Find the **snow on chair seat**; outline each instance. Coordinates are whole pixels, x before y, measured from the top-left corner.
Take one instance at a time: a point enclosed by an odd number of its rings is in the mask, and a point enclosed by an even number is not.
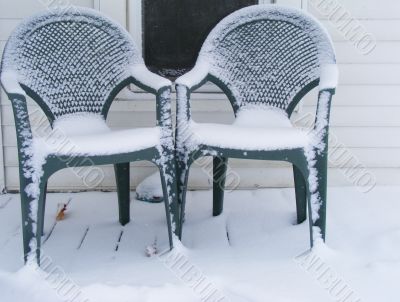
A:
[[[112,130],[108,127],[105,121],[101,116],[93,114],[78,114],[57,119],[54,123],[52,131],[48,135],[41,137],[35,137],[34,140],[35,151],[41,154],[56,155],[77,155],[84,156],[88,155],[92,156],[107,155],[126,153],[142,150],[160,145],[161,131],[159,127],[138,128],[134,129]]]
[[[289,119],[284,111],[273,108],[269,109],[262,109],[255,108],[251,109],[241,109],[232,125],[221,124],[201,123],[191,122],[191,129],[193,134],[190,138],[194,146],[203,144],[217,147],[244,150],[276,150],[300,148],[305,148],[309,143],[310,139],[307,131],[293,127]]]

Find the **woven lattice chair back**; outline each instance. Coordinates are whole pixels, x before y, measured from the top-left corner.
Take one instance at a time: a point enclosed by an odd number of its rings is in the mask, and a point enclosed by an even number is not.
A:
[[[222,84],[236,109],[247,104],[263,104],[291,111],[296,103],[296,97],[308,87],[316,85],[320,74],[321,65],[335,63],[335,55],[329,36],[315,19],[297,10],[271,5],[268,10],[261,10],[256,6],[241,10],[229,16],[219,23],[210,34],[203,45],[199,57],[199,61],[209,65],[209,72],[216,82]]]
[[[4,51],[2,69],[16,72],[20,83],[45,111],[47,115],[56,118],[63,115],[81,112],[101,113],[105,115],[108,109],[106,105],[109,98],[114,89],[128,77],[128,67],[136,63],[143,63],[139,52],[124,29],[100,14],[92,10],[70,7],[71,8],[48,11],[27,20],[14,31],[7,44]]]

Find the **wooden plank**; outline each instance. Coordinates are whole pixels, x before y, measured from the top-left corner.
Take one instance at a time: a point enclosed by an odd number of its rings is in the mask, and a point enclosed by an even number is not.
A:
[[[146,257],[145,250],[146,246],[150,246],[155,245],[160,251],[164,251],[168,246],[168,234],[166,228],[165,209],[163,204],[149,204],[138,201],[132,198],[131,207],[131,222],[123,228],[123,236],[118,246],[118,250],[116,256],[116,261],[122,261],[126,260],[126,256],[140,258],[144,261],[146,261]],[[153,215],[144,215],[142,214],[151,211]]]
[[[21,267],[23,261],[22,252],[23,249],[22,244],[21,219],[20,200],[19,194],[9,194],[0,196],[0,201],[4,198],[12,198],[5,208],[0,208],[0,253],[3,257],[0,258],[0,265],[4,268],[13,269],[17,269]],[[59,202],[64,202],[63,194],[56,194],[58,195],[49,194],[47,197],[46,212],[44,224],[44,239],[48,232],[50,231],[57,213],[57,207]],[[18,259],[15,261],[8,261],[11,259]],[[12,266],[17,265],[16,268]],[[14,217],[11,220],[10,217]]]
[[[112,252],[108,248],[90,249],[100,245],[109,245],[110,247],[114,244],[108,238],[104,237],[96,242],[91,241],[88,247],[86,244],[92,230],[95,233],[100,230],[104,232],[104,236],[109,233],[113,232],[114,226],[118,227],[118,218],[117,201],[113,198],[114,193],[84,193],[80,194],[63,194],[68,198],[73,198],[68,207],[64,219],[58,222],[54,230],[52,235],[43,246],[44,251],[46,255],[50,256],[55,263],[63,262],[67,261],[68,266],[74,266],[78,257],[84,258],[84,264],[92,258],[88,253],[89,249],[101,254]],[[72,255],[67,259],[58,258],[66,254],[66,250],[68,255]],[[60,194],[49,194],[49,196],[53,195],[60,196]]]

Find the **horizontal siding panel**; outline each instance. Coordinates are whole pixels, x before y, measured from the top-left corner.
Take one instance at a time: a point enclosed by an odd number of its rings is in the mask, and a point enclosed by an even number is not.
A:
[[[337,55],[337,60],[339,64],[360,63],[400,63],[400,41],[392,42],[385,42],[379,41],[373,51],[367,54],[360,52],[351,44],[347,42],[339,42],[335,43],[335,47]]]
[[[332,105],[337,106],[400,106],[399,98],[400,92],[400,85],[342,85],[337,88]],[[226,96],[222,94],[214,93],[193,93],[191,96],[191,108],[195,111],[232,111],[232,110]],[[315,88],[314,90],[305,96],[303,101],[305,105],[311,105],[316,103],[317,92]],[[125,108],[125,104],[122,102],[115,102],[121,108]]]
[[[331,1],[319,0],[308,0],[308,11],[315,16],[320,19],[326,19],[327,12],[333,11],[332,8],[327,8],[331,2],[336,3],[341,7],[350,13],[352,18],[363,19],[399,19],[400,3],[398,0],[386,0],[382,1],[370,0],[355,0],[350,1],[342,0]],[[321,7],[317,5],[321,3]]]
[[[334,106],[375,106],[379,107],[388,106],[399,106],[400,104],[399,100],[400,90],[400,85],[342,85],[337,88],[332,104]],[[309,93],[304,99],[304,104],[307,105],[315,104],[316,100],[316,91]]]
[[[339,85],[382,85],[400,85],[400,77],[398,76],[400,73],[400,64],[340,64],[339,67],[340,76],[339,81]]]
[[[331,126],[351,127],[400,127],[400,106],[396,107],[355,106],[351,107],[349,106],[345,107],[336,106],[332,106],[331,113]],[[316,110],[314,106],[303,106],[299,115],[293,116],[294,120],[298,120],[303,116],[307,116],[315,115]]]
[[[293,186],[293,182],[292,169],[288,167],[277,167],[266,169],[242,168],[234,170],[238,175],[238,188],[243,189],[254,189],[264,187],[286,187]],[[87,190],[87,186],[85,186],[80,178],[75,176],[72,171],[66,169],[56,173],[49,179],[48,190],[65,190],[72,191]],[[367,171],[376,178],[376,185],[400,185],[400,169],[386,168],[374,168]],[[339,169],[330,169],[328,175],[328,186],[350,186],[366,172],[364,169],[357,169],[353,171],[355,178],[349,178],[344,175],[344,171]],[[196,189],[210,189],[211,185],[210,176],[198,168],[193,168],[190,170],[189,183],[189,190]],[[156,169],[149,167],[137,168],[131,170],[131,188],[134,189],[139,182],[147,176],[156,171]],[[18,167],[6,168],[7,186],[8,190],[19,190],[18,173]],[[113,171],[113,167],[108,166],[103,169],[105,177],[104,181],[99,189],[106,190],[116,190]],[[210,199],[210,208],[212,201]]]
[[[380,148],[393,148],[400,147],[400,128],[396,127],[364,127],[360,128],[354,127],[332,127],[331,133],[335,134],[339,141],[340,141],[345,145],[349,147],[367,148],[371,147]]]
[[[400,31],[397,29],[400,28],[400,20],[398,15],[396,19],[388,19],[384,20],[380,19],[365,19],[360,22],[366,32],[372,34],[377,41],[395,41],[400,41]],[[333,41],[336,42],[341,41],[339,42],[347,41],[346,36],[338,29],[338,25],[328,20],[321,20],[322,24],[325,26],[332,37]]]
[[[46,1],[31,1],[21,0],[6,1],[2,0],[4,1],[0,1],[0,19],[20,18],[19,19],[25,18],[39,11],[46,9],[45,5]],[[93,7],[93,0],[70,0],[66,1],[47,1],[47,2],[52,4],[53,7],[62,4],[75,5],[87,7]]]
[[[78,175],[71,169],[64,169],[57,172],[49,178],[48,186],[50,190],[54,189],[69,190],[73,189],[76,190],[82,190],[93,189],[93,187],[88,188],[88,186],[84,184],[84,180],[89,170],[81,170]],[[155,167],[139,167],[131,168],[131,176],[130,180],[132,187],[134,187],[147,176],[157,171]],[[101,170],[103,174],[98,174],[104,176],[103,180],[98,187],[98,189],[108,189],[115,190],[115,184],[114,171],[112,166],[102,166]],[[7,181],[6,182],[8,190],[14,190],[18,189],[19,183],[18,178],[19,176],[17,167],[7,167],[5,172]]]
[[[12,32],[21,21],[21,19],[1,19],[0,17],[0,40],[2,41],[6,41]]]

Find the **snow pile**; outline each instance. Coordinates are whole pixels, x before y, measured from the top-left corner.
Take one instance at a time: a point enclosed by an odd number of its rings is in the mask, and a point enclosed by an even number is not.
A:
[[[212,191],[188,191],[187,212],[182,245],[175,244],[174,253],[165,253],[168,249],[164,204],[132,203],[131,222],[123,228],[118,224],[117,193],[49,194],[47,202],[43,254],[48,260],[43,272],[31,267],[22,268],[22,253],[19,199],[18,195],[0,195],[0,281],[1,301],[8,302],[48,302],[68,301],[63,294],[71,283],[62,288],[63,281],[69,280],[75,284],[74,292],[81,292],[79,301],[105,302],[113,300],[134,302],[183,301],[202,301],[201,297],[212,294],[213,290],[227,298],[223,301],[239,302],[243,301],[262,302],[269,300],[279,302],[297,301],[304,302],[338,301],[389,302],[398,302],[398,282],[400,275],[400,222],[398,218],[400,187],[376,187],[367,194],[358,192],[356,188],[330,188],[327,227],[327,245],[317,245],[310,253],[309,244],[308,221],[296,226],[294,189],[275,189],[226,192],[224,214],[218,217],[211,217]],[[64,220],[56,222],[57,203],[71,198],[69,214]],[[144,250],[149,246],[158,251],[148,258]]]
[[[163,199],[163,192],[160,177],[160,173],[157,172],[152,174],[143,180],[136,188],[136,198],[139,200],[151,202],[161,202]]]

